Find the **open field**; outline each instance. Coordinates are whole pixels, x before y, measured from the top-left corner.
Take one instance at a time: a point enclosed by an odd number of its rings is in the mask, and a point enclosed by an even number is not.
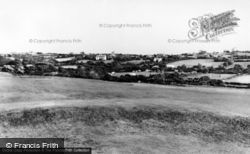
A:
[[[209,67],[213,66],[215,68],[223,64],[223,62],[214,62],[214,60],[212,59],[191,59],[187,60],[182,60],[170,63],[168,64],[171,65],[172,65],[176,67],[180,66],[185,65],[188,67],[192,67],[196,65],[201,64],[203,66]],[[242,66],[243,68],[247,68],[248,65],[250,65],[250,62],[234,62],[234,64],[227,67],[229,70],[229,68],[233,68],[234,66],[234,65],[238,64]]]
[[[128,75],[126,74],[131,75],[140,75],[147,76],[147,77],[151,75],[160,74],[156,72],[150,72],[144,71],[142,72],[127,72],[115,73],[111,75],[114,76],[119,77],[123,75]]]
[[[203,66],[209,67],[213,66],[214,67],[218,67],[218,66],[223,64],[223,62],[214,62],[214,60],[212,59],[192,59],[188,60],[182,60],[171,63],[168,64],[171,65],[172,65],[176,67],[180,66],[185,65],[188,67],[192,67],[196,65],[201,64]]]
[[[190,78],[199,78],[205,76],[207,76],[211,79],[221,80],[225,80],[229,78],[232,78],[238,75],[234,74],[222,74],[208,73],[204,74],[206,73],[201,73],[199,74],[194,74],[187,76]]]
[[[250,91],[246,89],[234,89],[199,87],[179,87],[158,85],[125,83],[117,83],[93,80],[51,77],[18,77],[0,73],[0,137],[64,137],[66,146],[75,146],[92,147],[95,153],[190,153],[250,153],[250,105]]]
[[[250,75],[240,75],[242,76],[238,76],[224,81],[227,82],[242,83],[243,84],[250,84]]]

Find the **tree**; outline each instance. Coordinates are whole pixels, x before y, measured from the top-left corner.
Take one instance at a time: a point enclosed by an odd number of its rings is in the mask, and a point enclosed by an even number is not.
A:
[[[2,56],[0,56],[0,66],[6,65],[10,60],[9,60]]]
[[[243,71],[243,67],[240,65],[239,64],[235,64],[233,69],[235,73],[242,73]]]

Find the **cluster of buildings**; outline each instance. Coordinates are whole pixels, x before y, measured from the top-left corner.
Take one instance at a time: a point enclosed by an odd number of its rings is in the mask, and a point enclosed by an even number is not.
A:
[[[20,63],[20,70],[22,70],[22,64],[26,67],[32,67],[35,65],[48,65],[59,66],[66,69],[77,69],[77,66],[88,63],[90,61],[94,62],[98,61],[102,61],[105,63],[110,63],[114,61],[112,60],[118,57],[121,62],[126,63],[126,61],[132,61],[136,64],[135,60],[139,62],[144,61],[149,61],[157,67],[157,63],[166,63],[168,67],[174,67],[168,64],[168,63],[173,56],[176,58],[174,60],[199,59],[213,59],[217,61],[222,61],[230,59],[236,62],[238,61],[241,62],[250,61],[250,51],[234,51],[214,52],[200,51],[195,53],[187,53],[172,55],[162,54],[147,55],[125,54],[117,54],[113,52],[106,54],[86,54],[82,52],[78,54],[68,53],[70,54],[48,53],[39,53],[41,52],[33,53],[34,52],[21,54],[16,53],[12,54],[4,54],[0,55],[0,56],[4,58],[8,61],[16,61]],[[9,65],[11,64],[6,64],[6,69],[12,70],[14,66]]]

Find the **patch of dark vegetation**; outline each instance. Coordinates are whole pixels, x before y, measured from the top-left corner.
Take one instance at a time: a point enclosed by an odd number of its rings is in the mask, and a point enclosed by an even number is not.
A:
[[[184,135],[193,135],[210,142],[219,142],[223,141],[232,142],[238,142],[250,145],[250,119],[242,117],[228,117],[206,112],[198,112],[182,111],[166,108],[143,106],[139,106],[131,108],[126,108],[115,106],[108,107],[100,106],[89,106],[80,108],[76,107],[44,109],[34,109],[15,112],[1,113],[0,118],[0,123],[7,123],[10,127],[27,126],[35,126],[47,123],[57,123],[62,121],[75,122],[82,122],[89,126],[96,126],[104,124],[106,122],[115,122],[120,120],[134,123],[135,127],[142,129],[157,129],[161,131]],[[149,121],[157,121],[153,125]]]
[[[57,113],[52,112],[51,113],[49,109],[34,109],[30,110],[26,110],[19,112],[12,112],[6,113],[4,116],[3,113],[0,117],[0,121],[3,122],[9,122],[7,123],[11,126],[19,126],[30,125],[35,126],[42,123],[52,122],[52,119],[53,121],[56,114]]]

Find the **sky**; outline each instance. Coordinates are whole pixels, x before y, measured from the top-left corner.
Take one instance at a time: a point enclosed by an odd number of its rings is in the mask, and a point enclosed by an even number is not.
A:
[[[250,25],[250,1],[248,0],[159,0],[0,0],[0,53],[21,52],[59,52],[63,53],[74,52],[99,53],[109,53],[113,51],[117,53],[153,54],[157,53],[170,54],[194,52],[201,50],[206,50],[211,52],[236,49],[241,50],[250,50],[250,35],[249,31]],[[235,16],[239,18],[238,27],[234,27],[234,33],[218,37],[216,42],[196,42],[188,43],[188,32],[190,29],[188,23],[190,19],[209,14],[215,15],[229,10],[235,10]]]

